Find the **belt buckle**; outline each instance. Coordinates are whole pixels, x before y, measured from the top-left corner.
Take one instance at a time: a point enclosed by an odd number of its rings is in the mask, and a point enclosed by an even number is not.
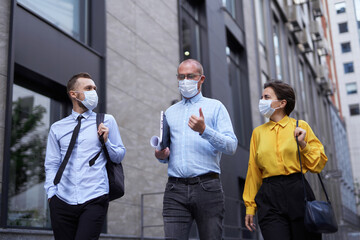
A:
[[[188,184],[191,185],[197,184],[201,182],[201,181],[200,177],[195,177],[187,179]]]

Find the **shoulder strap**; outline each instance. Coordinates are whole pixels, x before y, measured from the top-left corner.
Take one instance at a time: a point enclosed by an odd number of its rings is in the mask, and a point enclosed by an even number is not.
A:
[[[102,113],[97,113],[96,118],[97,130],[99,126],[99,125],[104,122],[104,115],[106,114]]]
[[[305,201],[307,201],[307,196],[305,186],[304,175],[302,170],[302,166],[300,150],[298,141],[298,137],[296,135],[296,139],[298,152],[299,159],[301,172],[302,176],[303,185],[304,189],[304,193]],[[330,201],[324,185],[320,174],[319,173],[317,174],[322,187],[326,197],[328,203],[329,202],[330,204]],[[298,127],[298,119],[296,122],[296,127]]]
[[[102,135],[100,137],[99,135],[99,140],[101,143],[101,149],[98,154],[95,155],[89,162],[89,166],[91,166],[95,164],[95,162],[99,156],[102,150],[104,150],[104,152],[105,156],[108,161],[111,161],[110,158],[109,154],[105,145],[104,139]],[[97,113],[96,118],[96,122],[97,128],[95,129],[98,129],[99,125],[104,122],[104,118],[105,114],[103,113]]]
[[[300,150],[298,140],[298,136],[296,136],[297,147],[298,157],[299,159],[301,172],[303,185],[304,191],[304,200],[307,201],[307,196],[305,186],[304,173],[303,175],[302,164]],[[296,120],[296,127],[298,127],[298,120]]]

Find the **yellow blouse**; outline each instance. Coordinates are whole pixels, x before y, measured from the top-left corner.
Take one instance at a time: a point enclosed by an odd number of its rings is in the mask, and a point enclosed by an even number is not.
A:
[[[287,116],[277,123],[270,120],[269,122],[257,127],[253,131],[250,146],[250,152],[248,168],[245,184],[243,198],[246,208],[246,214],[255,215],[256,209],[255,197],[262,183],[263,178],[279,175],[287,175],[301,171],[298,157],[296,140],[294,136],[294,132],[296,127],[296,120]],[[301,157],[304,174],[308,171],[319,173],[324,167],[328,159],[325,154],[323,146],[306,121],[299,120],[299,127],[306,130],[305,140],[307,143],[304,149],[300,149]]]

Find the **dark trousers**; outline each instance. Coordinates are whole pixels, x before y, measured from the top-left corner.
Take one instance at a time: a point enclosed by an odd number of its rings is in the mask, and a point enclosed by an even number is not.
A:
[[[306,231],[304,224],[304,189],[300,172],[286,176],[276,176],[263,179],[263,183],[256,196],[255,199],[258,209],[258,218],[260,229],[265,240],[321,240],[321,234],[317,234]],[[310,186],[305,178],[305,184],[308,200],[314,200],[315,198]]]
[[[97,240],[101,232],[109,205],[108,195],[107,194],[88,201],[83,204],[75,205],[70,205],[60,199],[56,195],[52,197],[49,204],[51,221],[55,239],[58,240]]]
[[[181,181],[170,177],[165,190],[163,205],[163,214],[165,235],[166,239],[186,240],[189,239],[189,234],[194,219],[196,222],[201,240],[218,240],[222,238],[222,222],[224,214],[224,197],[221,182],[216,174],[217,178],[204,178],[203,180],[192,178],[194,181],[189,180]]]

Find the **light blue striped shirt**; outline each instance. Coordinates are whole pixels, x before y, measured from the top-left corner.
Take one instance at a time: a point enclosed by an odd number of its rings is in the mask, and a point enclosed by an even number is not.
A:
[[[159,161],[163,163],[168,163],[168,175],[174,177],[180,177],[184,178],[197,176],[211,172],[220,173],[220,161],[222,153],[231,155],[235,153],[238,141],[233,131],[231,120],[227,111],[223,104],[217,100],[203,97],[201,93],[188,100],[184,98],[179,102],[168,108],[165,113],[170,129],[170,139],[171,139],[169,159]],[[188,125],[189,118],[193,115],[199,116],[199,108],[202,108],[206,126],[205,130],[202,135],[192,130]]]
[[[79,113],[72,111],[72,114],[67,117],[56,122],[51,126],[48,138],[45,162],[46,180],[44,186],[49,199],[56,194],[61,199],[69,204],[74,205],[81,204],[87,201],[103,195],[109,193],[109,187],[107,173],[105,165],[107,160],[103,152],[100,155],[93,166],[89,167],[89,160],[93,158],[101,149],[101,144],[98,138],[96,122],[96,113],[89,110],[82,114],[81,126],[80,131],[71,155],[59,183],[55,186],[53,181],[68,148],[74,128],[77,124],[77,119]],[[105,144],[108,150],[111,160],[118,163],[122,161],[126,151],[123,145],[117,124],[113,116],[106,114],[104,118],[104,125],[109,128],[108,140]]]

